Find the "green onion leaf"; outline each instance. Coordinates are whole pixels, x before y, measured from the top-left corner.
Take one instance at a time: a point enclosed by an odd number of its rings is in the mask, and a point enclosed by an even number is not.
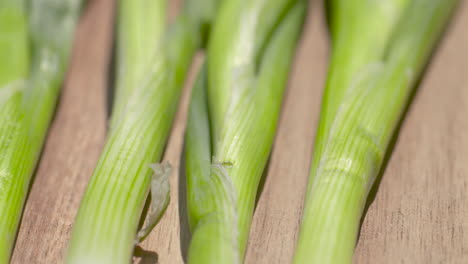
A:
[[[77,21],[82,1],[76,0],[35,0],[28,3],[24,0],[0,0],[0,60],[2,64],[0,68],[0,210],[0,263],[8,263],[22,212],[32,174],[36,165],[55,107],[60,88],[64,78],[73,37],[74,28]]]
[[[404,111],[414,87],[426,64],[434,47],[458,0],[400,0],[382,1],[360,0],[336,0],[329,3],[331,33],[332,37],[332,57],[316,141],[304,212],[295,256],[294,263],[351,263],[361,218],[368,194],[380,170],[390,142]]]
[[[116,95],[106,144],[83,198],[73,230],[67,257],[67,263],[88,263],[113,264],[130,263],[134,246],[148,234],[160,218],[168,201],[168,191],[164,178],[153,177],[153,184],[161,183],[161,188],[151,188],[154,207],[147,225],[139,233],[137,229],[152,181],[152,164],[160,161],[177,107],[183,84],[195,53],[202,46],[203,27],[209,18],[215,15],[200,11],[184,9],[172,25],[166,27],[166,9],[164,0],[120,0],[118,9],[117,48],[117,72]],[[197,9],[202,10],[207,7],[215,11],[216,0],[198,1]]]
[[[243,261],[259,182],[266,165],[272,146],[283,95],[290,64],[304,18],[306,6],[305,1],[282,0],[266,1],[240,1],[234,0],[225,2],[215,23],[208,47],[207,63],[194,89],[187,126],[185,155],[186,159],[188,212],[190,226],[193,234],[188,255],[188,263],[239,263]]]

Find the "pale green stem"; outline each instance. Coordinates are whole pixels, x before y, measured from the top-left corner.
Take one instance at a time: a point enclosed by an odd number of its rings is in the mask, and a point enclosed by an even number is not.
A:
[[[387,33],[384,41],[380,38],[364,41],[369,45],[381,45],[370,50],[381,50],[375,54],[375,58],[366,59],[359,65],[355,64],[348,69],[355,72],[352,79],[346,71],[350,61],[359,61],[368,55],[369,48],[364,49],[339,43],[334,44],[334,54],[349,54],[343,58],[333,57],[323,105],[319,131],[316,140],[316,144],[303,217],[294,263],[351,263],[362,214],[368,194],[382,165],[390,141],[400,120],[415,85],[457,1],[425,0],[412,0],[395,16],[399,19],[392,19],[393,29]],[[366,24],[357,23],[348,30],[355,32],[363,32]],[[340,33],[332,32],[334,42],[345,41],[347,37],[340,38],[345,32]],[[343,20],[343,24],[332,26],[333,31],[346,24]],[[363,20],[368,17],[356,17]],[[361,37],[357,33],[354,38]],[[371,14],[374,9],[368,9]]]
[[[66,0],[58,2],[54,0],[35,0],[30,2],[26,11],[26,1],[0,0],[0,58],[3,66],[0,71],[0,144],[1,148],[0,161],[0,263],[8,263],[20,220],[30,181],[46,135],[48,126],[52,117],[61,85],[64,78],[75,27],[81,4],[80,0]]]
[[[202,21],[197,12],[189,13],[185,8],[173,24],[168,27],[164,26],[166,18],[153,18],[166,13],[164,0],[154,1],[148,6],[148,0],[119,0],[117,51],[117,93],[112,115],[112,120],[106,144],[83,198],[73,230],[67,257],[67,263],[91,263],[110,264],[127,263],[131,261],[134,246],[151,230],[145,230],[143,235],[136,235],[143,208],[147,199],[152,175],[151,164],[160,161],[177,107],[183,84],[195,53],[201,45]],[[214,0],[205,0],[197,7],[201,9],[207,4],[214,4]],[[150,223],[150,227],[156,223]]]
[[[227,1],[223,6],[214,27],[208,48],[207,67],[195,88],[190,111],[186,137],[186,160],[189,222],[193,233],[188,256],[188,263],[243,263],[258,185],[271,150],[290,63],[297,42],[306,8],[305,1]]]

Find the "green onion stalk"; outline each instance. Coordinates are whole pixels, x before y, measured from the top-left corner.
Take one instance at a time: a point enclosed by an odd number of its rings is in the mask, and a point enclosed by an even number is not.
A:
[[[332,45],[331,62],[323,102],[304,210],[294,263],[351,263],[362,215],[370,189],[381,169],[388,147],[401,119],[410,98],[435,45],[457,4],[457,0],[395,0],[383,1],[361,0],[332,0],[328,3]]]
[[[165,0],[119,0],[117,9],[116,92],[106,144],[82,200],[72,233],[67,256],[66,263],[91,263],[110,264],[127,263],[131,262],[134,246],[144,239],[161,217],[169,202],[169,188],[168,184],[169,166],[159,164],[177,107],[184,81],[196,51],[203,45],[204,36],[215,12],[218,0],[188,1],[178,17],[171,25],[167,25],[167,9]],[[139,224],[151,189],[151,204],[145,225],[138,232]]]
[[[8,263],[10,258],[30,182],[44,142],[49,124],[53,115],[62,82],[65,76],[75,27],[80,11],[81,1],[77,0],[36,0],[32,1],[20,0],[0,0],[0,158],[0,263]]]
[[[243,262],[258,186],[271,151],[290,65],[301,29],[306,9],[306,1],[286,0],[255,0],[251,1],[229,0],[223,3],[212,30],[208,46],[206,63],[194,88],[190,109],[185,140],[185,151],[187,186],[187,198],[189,222],[192,236],[188,254],[188,263],[239,263]]]

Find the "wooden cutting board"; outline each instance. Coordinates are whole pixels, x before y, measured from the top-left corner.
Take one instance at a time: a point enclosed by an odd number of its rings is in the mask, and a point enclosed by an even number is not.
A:
[[[464,0],[435,53],[404,121],[390,160],[376,191],[376,195],[364,218],[355,257],[355,263],[468,263],[468,33],[468,5]],[[84,190],[104,144],[107,114],[107,77],[111,48],[114,4],[112,0],[91,0],[86,7],[78,29],[70,68],[61,98],[26,205],[12,261],[16,264],[33,263],[62,263],[76,212]],[[295,61],[265,184],[255,212],[246,259],[246,263],[290,263],[298,230],[320,104],[326,73],[328,53],[328,38],[324,17],[322,1],[312,1],[308,19]],[[181,153],[190,85],[196,72],[195,66],[185,91],[164,158],[173,164],[171,203],[162,221],[137,251],[136,263],[182,263],[188,245],[188,231],[184,206],[183,182],[178,179]],[[179,4],[174,1],[171,10]]]

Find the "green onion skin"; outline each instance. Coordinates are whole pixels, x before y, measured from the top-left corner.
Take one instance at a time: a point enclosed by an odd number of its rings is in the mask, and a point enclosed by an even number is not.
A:
[[[14,178],[25,178],[29,172],[21,169],[23,160],[18,156],[18,149],[22,149],[24,144],[20,141],[18,124],[20,117],[19,109],[21,105],[21,96],[20,92],[23,87],[28,74],[29,63],[28,42],[28,33],[25,9],[25,4],[21,1],[10,0],[12,1],[0,1],[0,61],[2,62],[0,72],[0,185],[0,232],[0,263],[8,263],[10,258],[11,251],[13,246],[22,206],[24,198],[20,192],[14,198],[19,201],[11,204],[10,199],[14,197],[9,192],[18,192],[14,185]]]
[[[73,37],[74,28],[80,11],[81,1],[75,0],[58,1],[50,0],[37,0],[29,2],[18,0],[1,0],[0,5],[0,59],[2,63],[0,70],[0,220],[0,263],[8,263],[18,228],[31,177],[39,156],[55,107],[61,84],[64,78]]]
[[[305,1],[273,0],[275,1],[227,1],[222,5],[210,37],[207,54],[207,62],[193,91],[186,134],[185,150],[189,223],[192,231],[192,237],[188,254],[188,263],[242,263],[244,257],[258,185],[271,150],[290,64],[304,18],[306,6]]]
[[[137,239],[137,230],[141,217],[142,211],[148,196],[152,175],[151,164],[160,161],[177,107],[183,84],[195,53],[201,46],[201,27],[203,19],[199,15],[203,13],[190,13],[185,8],[170,27],[165,26],[165,1],[131,0],[120,0],[118,9],[117,48],[117,70],[116,97],[106,144],[82,200],[73,230],[66,263],[104,263],[114,264],[130,262]],[[214,6],[215,0],[205,0],[198,7],[201,11],[207,4]]]
[[[380,170],[389,144],[401,119],[415,85],[457,2],[456,0],[433,0],[351,1],[337,0],[330,2],[332,46],[332,56],[319,125],[304,210],[294,263],[351,263],[363,210],[370,190]]]
[[[156,56],[160,56],[161,51],[156,48],[160,43],[167,25],[166,20],[166,1],[157,0],[153,1],[136,0],[138,1],[118,0],[117,23],[117,58],[118,62],[116,68],[116,93],[113,105],[112,118],[118,120],[123,118],[121,116],[125,110],[126,102],[133,92],[149,73]]]

